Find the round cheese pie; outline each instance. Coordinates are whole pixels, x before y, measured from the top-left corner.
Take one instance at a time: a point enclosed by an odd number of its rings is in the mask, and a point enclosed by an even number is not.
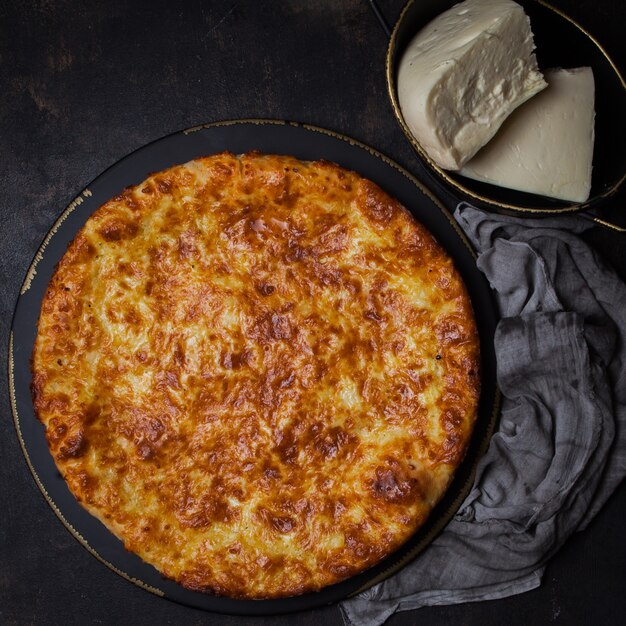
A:
[[[452,260],[424,227],[374,183],[328,162],[303,162],[286,156],[221,153],[164,170],[110,200],[90,216],[59,263],[43,299],[32,363],[34,405],[56,464],[76,498],[134,553],[188,589],[240,598],[278,598],[316,590],[365,570],[393,552],[420,527],[444,492],[465,452],[477,411],[479,391],[479,343],[470,300]]]

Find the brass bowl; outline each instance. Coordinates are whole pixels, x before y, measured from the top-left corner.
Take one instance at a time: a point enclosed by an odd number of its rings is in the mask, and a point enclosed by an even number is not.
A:
[[[402,12],[391,34],[386,61],[387,86],[395,116],[405,134],[435,182],[449,192],[480,207],[506,213],[527,216],[580,212],[595,209],[616,193],[626,177],[626,84],[618,68],[598,42],[579,25],[562,12],[540,0],[515,0],[523,6],[530,18],[536,46],[536,53],[540,69],[555,67],[571,68],[589,65],[593,71],[596,88],[595,106],[596,110],[594,151],[591,195],[584,203],[571,203],[542,196],[500,187],[466,178],[457,173],[442,169],[429,157],[412,134],[404,120],[398,101],[396,80],[398,67],[402,54],[415,34],[432,19],[455,4],[454,0],[409,0]]]

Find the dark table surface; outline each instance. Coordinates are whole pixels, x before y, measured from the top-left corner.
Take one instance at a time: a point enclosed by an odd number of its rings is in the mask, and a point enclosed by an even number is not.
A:
[[[100,172],[137,147],[173,131],[216,120],[260,117],[303,121],[347,134],[382,151],[420,177],[419,165],[394,119],[386,95],[384,64],[387,41],[365,0],[313,0],[181,2],[148,1],[73,2],[66,0],[3,0],[0,5],[0,230],[1,358],[5,363],[11,316],[25,272],[44,235],[65,206]],[[39,492],[23,459],[13,427],[6,384],[1,387],[0,488],[0,624],[338,624],[342,622],[337,606],[276,618],[245,618],[205,613],[158,598],[124,580],[92,557],[64,528]],[[626,487],[623,483],[589,528],[571,538],[549,565],[542,586],[521,596],[490,602],[424,609],[392,617],[389,624],[508,623],[617,624],[626,612],[626,547],[623,528],[626,517]],[[621,68],[626,67],[623,40],[626,6],[623,0],[552,0],[583,25],[602,43]],[[625,236],[595,227],[585,238],[626,278]],[[602,213],[606,217],[626,226],[623,190]],[[380,7],[392,23],[399,14],[404,0],[381,0]]]

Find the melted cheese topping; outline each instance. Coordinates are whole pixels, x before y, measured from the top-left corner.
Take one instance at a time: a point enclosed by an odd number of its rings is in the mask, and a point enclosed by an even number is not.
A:
[[[394,551],[419,528],[442,495],[464,453],[478,407],[478,340],[469,298],[451,260],[431,236],[407,211],[371,182],[328,162],[307,163],[281,156],[223,153],[164,170],[106,203],[90,217],[59,264],[43,301],[33,357],[33,398],[54,459],[75,497],[132,551],[186,588],[235,597],[262,598],[288,596],[318,589],[358,573]]]

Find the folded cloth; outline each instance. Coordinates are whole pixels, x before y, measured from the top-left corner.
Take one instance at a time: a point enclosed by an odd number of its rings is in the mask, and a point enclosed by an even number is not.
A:
[[[346,623],[368,626],[380,625],[395,612],[429,606],[502,598],[538,587],[546,562],[573,532],[586,526],[626,474],[626,286],[577,235],[590,225],[579,217],[527,220],[495,215],[461,203],[454,216],[478,252],[477,264],[495,291],[501,317],[495,335],[498,383],[503,397],[499,426],[478,466],[473,489],[447,527],[419,557],[394,576],[341,605]]]

